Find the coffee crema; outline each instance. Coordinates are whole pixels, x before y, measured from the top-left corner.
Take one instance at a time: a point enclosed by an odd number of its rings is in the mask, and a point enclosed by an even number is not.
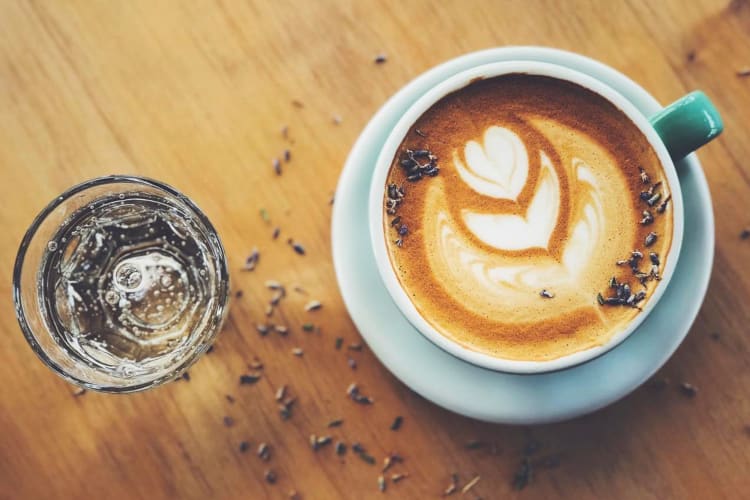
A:
[[[383,223],[390,260],[401,285],[421,316],[441,334],[470,349],[500,358],[534,361],[550,360],[604,344],[633,320],[652,295],[671,248],[673,221],[668,184],[662,165],[646,137],[626,115],[602,96],[570,82],[543,76],[513,74],[479,80],[439,100],[414,123],[399,148],[387,177]]]

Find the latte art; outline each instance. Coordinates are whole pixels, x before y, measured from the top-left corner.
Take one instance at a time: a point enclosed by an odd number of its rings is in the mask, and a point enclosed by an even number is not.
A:
[[[420,314],[441,333],[475,350],[510,359],[537,360],[552,359],[604,343],[638,314],[638,304],[649,297],[657,282],[634,279],[617,263],[641,246],[648,232],[659,233],[652,250],[666,260],[671,241],[672,222],[670,210],[644,224],[638,192],[642,183],[639,167],[645,168],[665,199],[668,195],[665,176],[648,141],[628,118],[602,98],[582,88],[550,78],[514,75],[475,83],[439,101],[414,124],[426,137],[412,133],[404,140],[403,149],[428,150],[436,158],[441,174],[423,182],[409,183],[395,164],[389,175],[389,184],[404,185],[405,195],[398,208],[398,226],[408,225],[409,233],[388,248],[396,273]],[[619,302],[633,307],[612,308],[600,305],[596,297],[612,278],[628,284],[629,295]],[[393,219],[386,216],[384,227],[393,242]],[[586,120],[569,116],[574,109]]]

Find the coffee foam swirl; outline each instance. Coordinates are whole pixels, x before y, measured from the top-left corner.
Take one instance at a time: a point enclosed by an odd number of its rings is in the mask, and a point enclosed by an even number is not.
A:
[[[444,99],[413,125],[428,134],[404,141],[403,148],[429,148],[439,157],[440,175],[412,185],[406,182],[407,198],[397,213],[410,228],[403,247],[388,246],[396,274],[419,313],[442,334],[473,350],[509,359],[530,360],[552,359],[601,344],[638,314],[638,309],[599,307],[596,294],[605,289],[610,277],[627,278],[630,272],[614,264],[642,245],[648,231],[659,232],[659,241],[647,250],[657,252],[665,262],[671,243],[672,219],[669,211],[648,227],[639,224],[643,207],[637,196],[643,188],[637,166],[647,166],[653,182],[662,181],[666,198],[669,191],[661,165],[646,138],[618,109],[584,89],[554,80],[519,75],[482,82]],[[405,180],[401,171],[392,168],[389,181],[399,184]],[[552,300],[540,297],[541,289],[554,293]],[[383,229],[391,234],[390,220],[386,218]],[[636,281],[633,290],[641,290]]]
[[[561,137],[573,138],[581,147],[555,151],[561,165],[555,166],[546,151],[528,151],[520,137],[508,128],[492,126],[484,133],[484,148],[472,140],[464,149],[465,163],[458,152],[453,153],[454,165],[464,183],[479,194],[499,199],[515,198],[524,186],[518,186],[514,178],[528,179],[528,156],[537,155],[541,161],[532,197],[526,206],[518,206],[522,214],[476,212],[469,208],[461,208],[457,219],[442,195],[451,188],[434,183],[429,186],[425,202],[425,214],[436,214],[425,218],[426,237],[434,236],[436,251],[428,253],[430,267],[438,281],[461,285],[446,287],[447,292],[467,309],[479,314],[488,314],[516,321],[529,318],[553,318],[580,307],[592,305],[594,295],[588,290],[581,290],[581,283],[606,273],[624,249],[632,245],[629,231],[617,223],[619,207],[631,205],[627,188],[616,163],[605,150],[576,131],[557,123],[543,120],[530,120],[534,127],[556,147]],[[553,289],[557,299],[556,308],[539,299],[538,292],[543,289]],[[562,206],[561,177],[568,178],[568,208]],[[554,242],[551,235],[567,219],[567,230]],[[499,172],[491,172],[490,165]]]

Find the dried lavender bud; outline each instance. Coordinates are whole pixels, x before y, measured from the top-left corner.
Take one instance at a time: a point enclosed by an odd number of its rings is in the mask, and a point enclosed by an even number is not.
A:
[[[396,416],[394,420],[390,427],[391,431],[395,431],[399,430],[402,425],[403,421],[403,417],[401,416]]]
[[[655,232],[651,232],[645,237],[644,244],[647,247],[649,247],[655,243],[657,239],[657,235]]]
[[[654,252],[650,252],[649,256],[650,258],[651,263],[654,265],[660,265],[659,255]]]
[[[643,184],[648,184],[650,183],[650,179],[648,175],[642,167],[639,167],[640,173],[640,177],[642,181]]]
[[[644,209],[643,213],[643,217],[640,222],[640,224],[644,225],[648,225],[654,222],[654,218],[650,211]]]
[[[246,375],[241,375],[239,380],[241,385],[251,385],[256,383],[260,380],[261,376],[258,374],[244,374]]]
[[[398,233],[400,236],[404,236],[408,234],[408,226],[407,228],[406,224],[402,224],[399,228],[398,231]]]

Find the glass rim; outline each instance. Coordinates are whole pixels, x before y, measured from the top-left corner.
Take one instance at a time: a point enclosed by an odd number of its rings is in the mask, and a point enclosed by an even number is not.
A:
[[[147,382],[122,386],[110,385],[102,386],[73,376],[49,356],[37,341],[32,328],[27,320],[21,294],[22,273],[27,251],[40,226],[55,209],[75,195],[94,187],[110,184],[127,183],[155,188],[176,197],[187,206],[215,239],[220,259],[218,271],[225,290],[220,296],[222,307],[226,307],[229,297],[228,272],[226,252],[214,226],[200,208],[188,197],[168,184],[146,177],[133,175],[113,174],[93,178],[71,186],[47,204],[36,216],[25,233],[20,243],[13,269],[13,280],[12,287],[16,318],[26,340],[38,358],[58,375],[70,383],[99,392],[112,393],[129,393],[141,391],[150,387],[158,386],[178,376],[196,360],[195,354],[188,357],[168,374]]]

